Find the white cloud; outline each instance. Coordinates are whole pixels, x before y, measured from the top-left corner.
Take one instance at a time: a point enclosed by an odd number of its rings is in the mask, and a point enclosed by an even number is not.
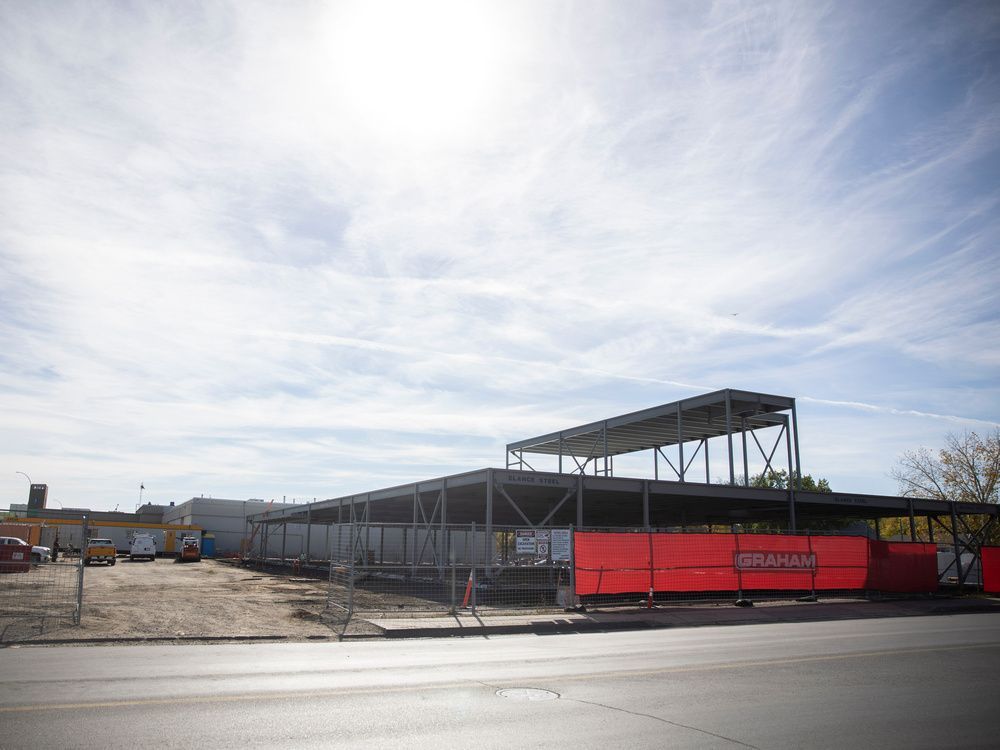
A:
[[[133,478],[156,477],[164,493],[232,495],[334,494],[500,461],[505,441],[723,386],[781,392],[839,406],[875,439],[882,431],[904,446],[906,428],[926,443],[956,425],[997,422],[997,194],[990,167],[996,160],[995,14],[951,8],[932,26],[887,7],[691,4],[637,6],[495,3],[484,17],[456,21],[426,59],[407,26],[388,27],[381,41],[400,35],[414,62],[394,79],[391,59],[373,61],[337,42],[344,5],[209,4],[142,8],[14,4],[0,9],[0,296],[0,404],[5,415],[0,491],[18,500],[23,470],[46,479],[75,505],[131,502]],[[882,492],[895,453],[875,448],[850,483]],[[822,438],[843,432],[818,422],[814,455],[846,468]],[[497,33],[470,47],[487,19]]]

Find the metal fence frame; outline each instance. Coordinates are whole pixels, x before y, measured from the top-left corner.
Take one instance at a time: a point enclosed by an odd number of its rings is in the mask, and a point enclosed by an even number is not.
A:
[[[84,590],[84,570],[83,558],[89,526],[86,516],[73,528],[81,531],[81,547],[64,547],[57,552],[57,561],[32,562],[26,571],[7,564],[8,569],[0,573],[0,642],[18,641],[43,633],[54,623],[57,627],[66,625],[79,626],[82,621]],[[39,541],[52,542],[43,536]]]
[[[573,605],[574,572],[571,527],[535,529],[526,527],[494,528],[489,531],[474,523],[423,529],[413,536],[409,524],[360,524],[343,524],[331,533],[327,620],[346,625],[355,614],[390,616],[412,616],[424,614],[490,613],[565,608]],[[386,531],[391,536],[392,548],[386,548]],[[553,550],[553,537],[562,545]],[[380,543],[373,549],[373,534]]]

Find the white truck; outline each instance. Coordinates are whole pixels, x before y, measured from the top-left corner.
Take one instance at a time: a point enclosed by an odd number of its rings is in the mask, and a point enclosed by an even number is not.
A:
[[[129,555],[129,560],[134,561],[137,559],[142,559],[155,560],[156,554],[156,543],[154,537],[149,534],[135,534],[132,538]]]

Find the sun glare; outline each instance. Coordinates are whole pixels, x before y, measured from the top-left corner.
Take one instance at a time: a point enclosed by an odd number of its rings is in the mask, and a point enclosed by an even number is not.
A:
[[[505,58],[511,38],[496,7],[482,3],[443,1],[429,2],[365,2],[340,8],[331,20],[327,42],[335,95],[345,115],[375,135],[398,141],[430,141],[453,138],[459,132],[482,123],[489,104],[503,78]]]

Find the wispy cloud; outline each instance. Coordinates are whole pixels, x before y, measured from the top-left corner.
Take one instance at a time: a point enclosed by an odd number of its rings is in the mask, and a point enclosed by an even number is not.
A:
[[[20,500],[23,469],[71,503],[108,507],[129,500],[141,478],[161,501],[203,492],[221,496],[333,495],[502,461],[505,441],[729,385],[800,396],[805,460],[840,486],[891,492],[886,474],[897,452],[953,429],[1000,422],[997,273],[998,13],[990,4],[913,5],[686,3],[634,5],[506,3],[429,7],[425,18],[385,4],[373,23],[353,4],[212,3],[196,5],[5,4],[0,11],[0,400],[4,415],[1,499]],[[344,31],[410,43],[413,70],[371,78],[344,39]],[[852,417],[865,427],[864,462],[834,450]],[[425,19],[453,35],[431,39]]]

